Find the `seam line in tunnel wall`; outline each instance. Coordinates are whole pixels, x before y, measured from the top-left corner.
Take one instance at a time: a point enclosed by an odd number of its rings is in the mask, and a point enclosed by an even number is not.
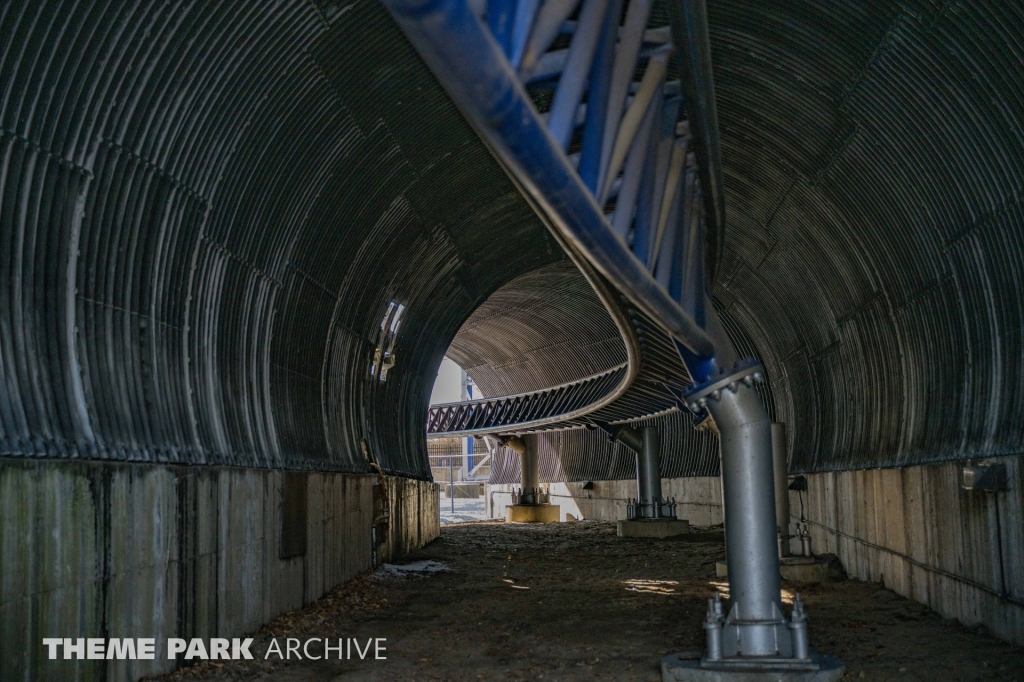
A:
[[[996,589],[968,578],[922,562],[900,552],[868,541],[827,526],[818,522],[793,516],[793,519],[815,526],[844,539],[855,542],[875,550],[890,554],[919,568],[965,584],[997,597],[1002,601],[1024,608],[1024,600],[1009,594],[1003,595]]]

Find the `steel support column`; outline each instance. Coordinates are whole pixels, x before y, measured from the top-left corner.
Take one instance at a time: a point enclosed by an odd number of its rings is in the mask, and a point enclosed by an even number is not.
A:
[[[535,435],[528,435],[524,439],[526,446],[524,450],[520,453],[522,469],[522,487],[524,495],[529,496],[535,496],[540,487],[539,484],[539,454],[537,444],[538,437]],[[529,500],[523,500],[528,503],[537,501],[534,499]]]
[[[604,425],[611,440],[621,442],[636,453],[636,464],[638,497],[627,503],[627,518],[631,520],[642,519],[676,519],[676,503],[674,499],[667,499],[662,496],[660,459],[661,451],[661,434],[658,426],[645,426],[638,429],[624,426],[612,427]]]
[[[541,492],[539,480],[539,437],[535,434],[530,434],[522,437],[512,436],[503,439],[502,443],[515,451],[520,455],[521,467],[521,490],[517,493],[513,493],[513,504],[539,504],[548,502],[547,496]]]
[[[771,430],[775,499],[776,521],[779,543],[779,557],[785,557],[790,555],[790,509],[788,487],[788,470],[786,440],[785,425],[781,423],[771,423]]]
[[[723,499],[728,526],[726,536],[731,608],[723,620],[710,609],[706,629],[717,632],[708,642],[722,650],[709,650],[705,659],[707,665],[720,666],[762,664],[814,669],[818,665],[808,658],[796,655],[806,651],[806,628],[793,628],[782,609],[777,541],[772,426],[769,416],[753,384],[763,380],[763,369],[757,362],[738,362],[729,374],[721,373],[692,388],[686,398],[693,411],[708,410],[718,426],[721,444]]]
[[[760,656],[791,655],[791,646],[782,613],[775,525],[775,507],[771,450],[771,422],[759,398],[752,388],[740,383],[735,391],[721,391],[719,399],[708,400],[707,407],[718,426],[721,439],[724,504],[730,524],[727,540],[731,609],[723,630],[724,655]]]
[[[655,426],[646,426],[641,429],[643,442],[641,451],[637,455],[637,470],[640,504],[649,503],[651,518],[658,518],[662,516],[661,502],[662,498],[660,467],[661,441],[659,428]]]

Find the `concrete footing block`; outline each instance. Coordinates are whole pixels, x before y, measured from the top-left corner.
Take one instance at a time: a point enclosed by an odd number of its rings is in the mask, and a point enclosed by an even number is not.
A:
[[[691,657],[686,654],[674,654],[663,657],[661,666],[662,674],[662,682],[835,682],[841,679],[845,672],[845,665],[841,660],[812,652],[812,661],[818,665],[818,670],[795,670],[782,667],[758,670],[737,668],[729,669],[728,664],[714,667],[701,667],[701,659]]]
[[[689,530],[689,521],[677,519],[662,518],[655,519],[619,520],[617,528],[617,536],[622,537],[651,538],[663,538],[687,534]]]
[[[505,509],[506,511],[506,522],[515,523],[557,523],[560,519],[560,509],[559,505],[546,504],[527,504],[507,505]]]
[[[785,557],[780,560],[780,572],[783,579],[797,584],[811,584],[827,582],[829,573],[829,562],[813,557]]]
[[[780,558],[780,574],[784,580],[798,584],[814,584],[828,581],[829,565],[827,561],[813,557],[796,556]],[[728,570],[726,561],[716,561],[716,577],[723,578],[728,578]]]

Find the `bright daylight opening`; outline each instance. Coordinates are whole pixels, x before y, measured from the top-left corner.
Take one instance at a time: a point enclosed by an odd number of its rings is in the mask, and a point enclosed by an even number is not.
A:
[[[484,438],[466,437],[428,438],[428,451],[433,478],[441,486],[440,495],[441,524],[488,519],[485,491],[490,474],[492,453],[496,446],[493,441]],[[459,365],[446,356],[440,365],[430,398],[430,406],[473,400],[481,397],[473,380]]]

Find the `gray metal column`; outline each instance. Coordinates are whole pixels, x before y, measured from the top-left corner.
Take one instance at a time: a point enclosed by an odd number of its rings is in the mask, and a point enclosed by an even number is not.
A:
[[[642,448],[637,455],[639,494],[639,499],[642,504],[650,504],[652,518],[661,518],[661,485],[660,464],[661,442],[659,429],[655,426],[646,426],[641,429],[643,441]]]
[[[627,502],[627,520],[647,519],[676,519],[676,504],[674,499],[662,498],[660,462],[661,446],[660,426],[647,426],[636,428],[603,424],[602,427],[609,435],[610,440],[620,442],[636,453],[636,464],[638,497]]]
[[[522,475],[522,487],[524,496],[539,490],[539,459],[538,436],[535,434],[530,434],[522,438],[526,446],[521,453]]]
[[[745,626],[736,628],[735,635],[737,653],[744,656],[759,655],[763,656],[778,655],[780,648],[790,649],[779,641],[779,630],[786,632],[781,609],[781,594],[775,524],[775,506],[771,449],[771,422],[757,394],[745,384],[739,384],[737,390],[723,390],[718,400],[711,399],[707,405],[720,431],[722,451],[722,473],[726,513],[729,523],[727,555],[732,609],[728,620],[745,622]],[[726,656],[731,645],[729,634],[725,634]]]
[[[511,448],[520,455],[522,485],[518,494],[513,493],[513,504],[535,504],[547,501],[540,495],[539,472],[539,449],[538,436],[534,434],[529,434],[522,437],[516,436],[509,436],[499,439],[499,444]]]
[[[792,658],[793,649],[791,636],[782,610],[777,539],[771,420],[753,387],[754,382],[763,380],[763,368],[756,364],[736,367],[732,374],[694,388],[688,397],[692,409],[706,408],[712,416],[720,432],[724,508],[728,526],[726,537],[731,609],[722,626],[722,654],[727,658],[758,656]]]
[[[772,423],[771,428],[775,497],[776,523],[780,537],[780,556],[790,556],[790,508],[788,486],[788,470],[785,425],[781,423]]]

